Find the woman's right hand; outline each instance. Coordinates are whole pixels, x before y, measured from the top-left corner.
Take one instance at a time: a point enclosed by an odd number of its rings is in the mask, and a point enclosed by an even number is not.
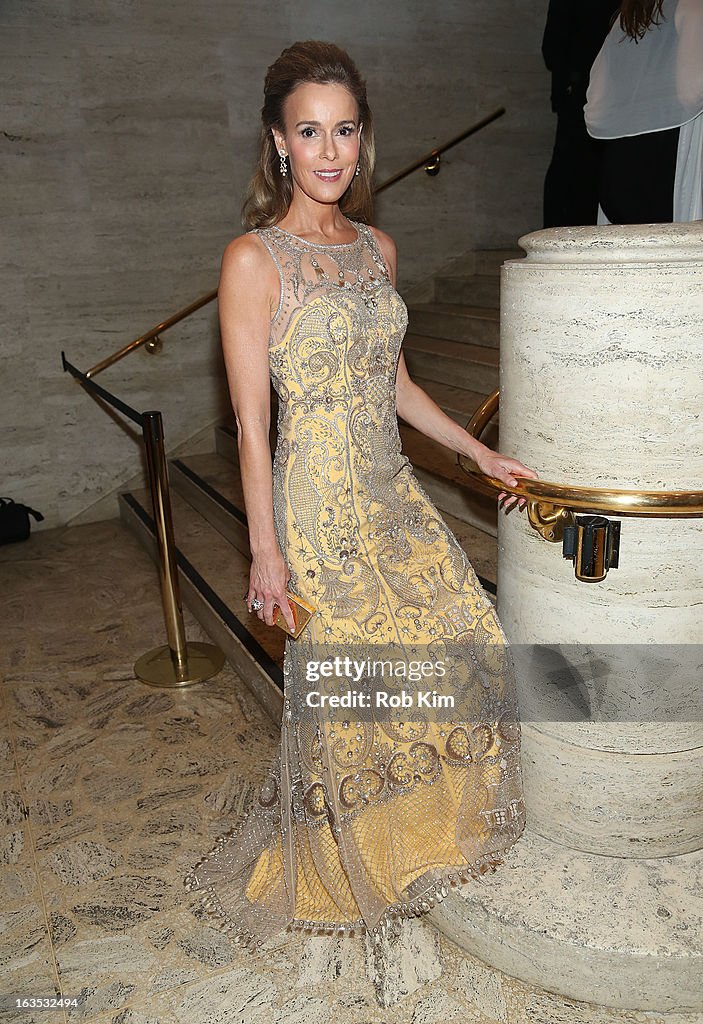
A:
[[[291,574],[277,545],[270,550],[261,552],[253,557],[250,572],[250,583],[245,599],[251,611],[251,602],[256,598],[263,602],[263,607],[256,611],[257,616],[269,625],[273,625],[275,617],[275,604],[281,609],[291,632],[295,629],[295,623],[285,591]]]

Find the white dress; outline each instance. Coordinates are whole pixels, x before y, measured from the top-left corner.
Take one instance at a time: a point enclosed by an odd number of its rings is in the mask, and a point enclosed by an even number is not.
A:
[[[660,25],[652,25],[638,42],[626,36],[616,19],[592,67],[584,114],[589,135],[599,139],[619,138],[680,127],[673,199],[673,221],[680,222],[703,219],[703,0],[664,0]],[[610,223],[600,209],[598,224]]]

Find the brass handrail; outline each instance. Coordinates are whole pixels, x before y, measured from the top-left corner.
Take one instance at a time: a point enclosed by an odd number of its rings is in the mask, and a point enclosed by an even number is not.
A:
[[[703,491],[681,490],[666,491],[587,487],[522,477],[516,486],[507,485],[501,481],[480,471],[467,456],[458,453],[457,460],[461,468],[479,488],[492,494],[497,490],[527,498],[528,517],[532,526],[548,540],[561,540],[561,529],[575,510],[622,516],[682,518],[703,516]],[[498,388],[480,405],[466,425],[467,432],[478,439],[488,423],[498,410],[500,393]]]
[[[91,378],[101,371],[119,360],[137,348],[156,338],[164,331],[173,326],[216,298],[219,289],[215,289],[191,303],[119,350],[107,357],[85,372],[86,377]]]
[[[440,147],[435,148],[396,174],[389,178],[374,190],[375,195],[389,187],[419,168],[423,166],[430,177],[435,175],[439,172],[441,154],[482,129],[502,116],[506,111],[505,107],[499,107],[492,113],[483,118],[468,129],[459,134]]]
[[[125,346],[103,359],[85,372],[85,376],[90,378],[118,361],[133,351],[154,340],[162,333],[216,298],[218,288],[202,296]],[[441,146],[432,150],[375,188],[373,192],[377,194],[421,167],[424,167],[429,176],[434,176],[439,172],[441,154],[482,129],[506,113],[505,107],[499,107],[492,113],[486,116]]]

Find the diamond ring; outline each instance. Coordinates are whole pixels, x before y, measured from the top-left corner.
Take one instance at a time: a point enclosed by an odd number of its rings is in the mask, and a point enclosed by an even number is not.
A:
[[[251,610],[257,611],[263,608],[264,602],[257,598],[254,598],[251,603]]]

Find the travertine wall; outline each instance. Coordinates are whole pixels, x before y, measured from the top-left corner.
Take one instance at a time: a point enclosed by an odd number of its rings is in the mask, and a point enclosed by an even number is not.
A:
[[[79,4],[73,0],[6,0],[0,11],[0,83],[5,107],[0,139],[3,220],[1,324],[0,491],[37,508],[46,516],[44,527],[117,515],[115,492],[141,472],[141,451],[118,415],[113,419],[61,369],[60,351],[83,370],[216,284],[221,253],[228,240],[242,231],[238,210],[255,154],[265,69],[295,39],[326,38],[347,48],[365,75],[376,122],[379,182],[497,106],[509,108],[504,119],[448,153],[439,177],[417,174],[379,196],[376,220],[398,241],[400,291],[422,280],[451,258],[473,248],[511,245],[524,232],[541,226],[541,189],[555,127],[548,103],[549,81],[539,53],[547,0],[389,0],[385,3],[276,2],[117,0]],[[99,381],[141,409],[159,408],[164,412],[169,447],[211,448],[209,429],[228,408],[213,304],[171,333],[160,356],[138,352],[100,376]]]

